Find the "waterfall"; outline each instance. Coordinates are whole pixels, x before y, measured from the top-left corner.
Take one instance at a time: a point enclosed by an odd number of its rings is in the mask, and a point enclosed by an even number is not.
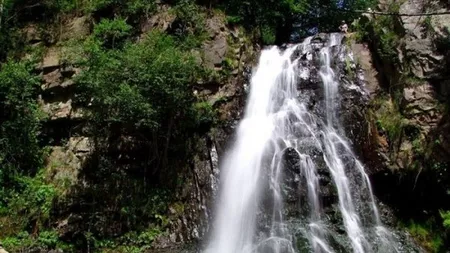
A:
[[[324,42],[312,43],[312,38],[308,38],[301,44],[290,46],[283,50],[274,46],[262,51],[256,72],[252,76],[249,96],[244,117],[238,127],[235,142],[221,165],[221,185],[211,238],[205,250],[208,253],[233,253],[268,252],[280,253],[303,252],[353,252],[357,253],[374,252],[400,252],[390,231],[382,225],[368,176],[362,164],[352,150],[340,121],[340,82],[335,73],[336,67],[333,63],[336,57],[342,57],[341,34],[330,34]],[[318,87],[314,87],[322,93],[312,101],[311,92],[302,92],[298,86],[312,75],[313,67],[317,65]]]

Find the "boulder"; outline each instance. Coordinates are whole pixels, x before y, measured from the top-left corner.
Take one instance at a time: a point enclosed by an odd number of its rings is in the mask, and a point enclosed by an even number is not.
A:
[[[42,37],[40,32],[38,28],[35,24],[29,24],[31,25],[27,25],[23,30],[24,35],[26,39],[26,42],[30,44],[34,44],[38,43],[42,41]]]
[[[209,40],[203,44],[202,49],[204,57],[204,62],[207,67],[212,69],[215,67],[220,67],[225,59],[226,54],[228,53],[229,47],[227,39],[229,33],[226,30],[224,18],[219,16],[214,16],[206,20],[206,32],[208,33],[210,40]]]
[[[56,69],[44,75],[43,76],[43,80],[44,84],[40,87],[44,90],[49,89],[59,86],[60,86],[62,78],[61,71],[60,73],[59,69]]]
[[[63,27],[63,31],[61,35],[61,39],[63,40],[72,39],[79,39],[87,37],[90,34],[91,30],[91,18],[88,16],[82,16],[80,17],[76,17],[71,20]]]
[[[153,15],[144,21],[141,25],[141,33],[145,35],[147,33],[154,29],[160,30],[161,31],[165,31],[169,29],[174,21],[175,21],[176,17],[173,13],[172,14],[168,5],[159,5],[157,11],[155,15]]]
[[[422,22],[423,18],[424,17],[418,16],[401,16],[400,18],[402,22],[403,26],[403,29],[411,36],[416,39],[420,39],[424,37],[420,24]],[[408,1],[404,1],[404,2],[400,7],[399,13],[409,14],[414,14],[418,12],[419,10],[423,10],[424,6],[424,1],[420,0],[410,0]]]
[[[77,108],[74,108],[72,104],[72,99],[68,99],[68,100],[47,103],[43,102],[42,108],[45,113],[49,116],[50,120],[55,120],[64,118],[68,118],[75,119],[82,118],[83,116],[81,109]]]
[[[204,60],[205,64],[207,67],[212,69],[215,67],[219,67],[222,63],[225,58],[228,48],[228,44],[225,36],[220,36],[218,37],[212,41],[208,42],[203,45]]]
[[[218,16],[213,16],[213,17],[206,20],[206,30],[210,38],[212,39],[219,35],[220,33],[225,31],[225,24],[222,17]]]
[[[51,147],[51,152],[48,158],[46,167],[49,178],[53,183],[57,184],[61,183],[67,186],[67,182],[71,185],[75,184],[78,180],[78,175],[81,168],[86,158],[93,149],[90,142],[91,140],[87,137],[70,137],[66,144],[63,146],[55,146]]]
[[[50,47],[52,48],[49,48],[44,56],[42,61],[40,65],[39,64],[38,69],[41,69],[45,72],[43,73],[48,73],[60,67],[60,51],[59,49],[55,47]]]

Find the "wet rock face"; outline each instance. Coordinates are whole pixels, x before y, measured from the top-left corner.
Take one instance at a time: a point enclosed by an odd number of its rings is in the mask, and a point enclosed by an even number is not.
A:
[[[326,218],[322,218],[334,234],[330,239],[335,249],[348,250],[350,246],[345,238],[346,234],[339,208],[338,194],[329,169],[326,164],[322,148],[306,131],[304,126],[299,126],[293,133],[298,141],[297,150],[289,147],[282,150],[279,156],[282,166],[281,193],[283,197],[283,214],[288,226],[296,227],[295,231],[306,227],[313,207],[308,196],[308,182],[311,182],[307,174],[308,166],[315,166],[318,180],[318,186],[317,193],[320,200],[320,206]],[[357,141],[352,143],[354,148],[359,149],[359,144],[364,141],[364,112],[369,99],[363,76],[346,44],[341,44],[330,48],[330,66],[333,70],[338,83],[338,95],[335,99],[334,103],[341,126],[334,126],[347,134],[348,139]],[[308,110],[311,115],[304,115],[303,119],[313,131],[318,139],[323,139],[321,131],[326,125],[326,114],[325,91],[320,73],[322,64],[320,50],[329,43],[329,35],[321,34],[311,39],[311,43],[304,47],[300,46],[292,53],[291,60],[298,60],[295,68],[297,84],[298,99]],[[266,214],[260,214],[258,218],[261,231],[269,231],[270,227],[263,224],[269,224],[268,220],[274,218]],[[307,240],[301,231],[296,235],[299,249],[310,250]],[[267,190],[262,196],[264,196],[264,205],[269,211],[274,202],[271,191]],[[355,170],[355,160],[342,158],[348,169]],[[362,199],[356,205],[367,201],[367,195],[355,196],[355,199]],[[364,178],[349,178],[353,182],[363,182]],[[264,181],[271,177],[263,175]],[[356,173],[350,170],[348,176]],[[352,187],[361,187],[352,183]],[[269,187],[269,182],[264,187]],[[356,188],[354,192],[359,192]]]
[[[369,92],[366,87],[363,69],[358,65],[351,49],[346,43],[347,38],[344,37],[341,45],[331,47],[331,66],[339,84],[338,89],[339,95],[336,97],[334,105],[338,114],[339,120],[347,138],[353,146],[356,153],[361,154],[362,146],[367,138],[365,135],[368,127],[366,121],[365,114],[369,101]],[[304,102],[313,113],[323,119],[325,118],[324,90],[320,74],[320,59],[319,50],[329,42],[329,35],[319,34],[310,41],[312,45],[310,50],[300,55],[297,52],[293,54],[299,56],[298,67],[298,81],[299,99]]]

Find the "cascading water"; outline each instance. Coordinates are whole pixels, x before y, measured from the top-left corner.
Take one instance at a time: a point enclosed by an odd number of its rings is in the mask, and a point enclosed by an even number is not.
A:
[[[250,94],[244,117],[237,130],[236,142],[223,162],[219,200],[211,239],[205,251],[209,253],[239,253],[262,252],[286,253],[295,252],[384,252],[400,252],[401,248],[397,246],[389,230],[382,226],[369,181],[362,164],[353,153],[339,120],[340,85],[333,69],[333,57],[340,57],[342,34],[331,34],[324,45],[316,46],[309,37],[301,44],[286,48],[283,52],[275,46],[262,52],[257,70],[252,76]],[[304,64],[315,62],[319,67],[317,71],[321,93],[320,100],[311,102],[311,94],[300,91],[298,86],[310,76],[312,69]],[[323,178],[329,178],[329,184]]]

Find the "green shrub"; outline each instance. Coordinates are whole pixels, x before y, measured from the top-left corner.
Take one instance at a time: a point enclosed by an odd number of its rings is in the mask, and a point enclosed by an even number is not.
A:
[[[443,225],[446,229],[450,229],[450,211],[440,211],[441,218],[443,219]]]
[[[11,236],[21,231],[25,231],[28,229],[38,229],[46,227],[50,218],[50,215],[57,192],[55,188],[51,185],[44,183],[44,179],[41,174],[35,177],[16,176],[15,180],[17,185],[15,189],[11,189],[5,197],[6,207],[0,215],[5,220],[0,235]]]
[[[173,9],[173,13],[176,17],[176,19],[172,25],[173,33],[181,42],[188,44],[189,47],[198,47],[207,37],[205,26],[206,26],[206,12],[198,5],[194,1],[190,0],[181,0],[175,5]]]
[[[123,50],[103,50],[94,42],[89,43],[86,49],[88,60],[85,64],[87,71],[83,72],[77,80],[79,91],[80,102],[90,104],[92,122],[99,126],[94,128],[100,131],[103,129],[107,132],[112,127],[121,131],[139,133],[147,140],[159,140],[147,143],[153,145],[159,145],[155,150],[166,150],[164,154],[154,153],[155,163],[167,156],[172,151],[181,149],[185,142],[196,132],[199,125],[205,125],[204,108],[195,108],[196,99],[192,94],[192,85],[200,78],[204,76],[204,71],[195,60],[192,54],[181,47],[173,37],[154,31],[139,43],[125,45]],[[170,146],[166,146],[168,137]],[[185,145],[182,149],[187,150]],[[209,113],[206,118],[210,117]]]
[[[261,29],[261,34],[262,42],[266,45],[274,44],[276,40],[276,34],[274,28],[269,26],[263,26]]]
[[[106,19],[102,19],[94,28],[93,34],[95,38],[99,40],[105,48],[119,48],[123,45],[125,41],[130,35],[132,27],[126,23],[125,19],[118,18],[112,20]]]
[[[354,27],[357,32],[357,38],[361,38],[370,40],[374,42],[374,45],[377,50],[379,56],[385,60],[390,62],[394,64],[398,62],[398,58],[397,47],[399,46],[400,38],[396,31],[396,25],[398,22],[398,17],[394,15],[379,15],[381,16],[376,16],[370,21],[365,17],[360,18],[361,22],[355,22]],[[388,7],[388,11],[392,13],[399,13],[400,4],[396,2],[392,2]]]
[[[33,249],[37,249],[38,248],[42,250],[62,249],[65,252],[73,252],[73,247],[62,242],[59,238],[56,231],[52,230],[47,230],[39,233],[37,237],[32,236],[28,232],[24,231],[19,233],[14,237],[10,237],[2,238],[3,247],[7,249],[12,252],[27,252]]]
[[[424,223],[418,223],[412,220],[411,220],[406,227],[407,229],[415,240],[429,252],[435,252],[433,253],[441,252],[443,245],[444,247],[444,242],[440,234],[435,231],[433,227],[433,223],[431,220]]]
[[[33,174],[43,164],[43,151],[39,144],[40,121],[43,117],[42,113],[39,109],[36,99],[39,88],[39,80],[30,73],[30,67],[23,63],[11,61],[2,65],[0,71],[0,103],[2,107],[0,114],[0,184],[6,187],[11,187],[14,176],[18,173]],[[0,197],[0,207],[3,200]]]
[[[87,12],[100,12],[109,9],[116,13],[126,17],[137,18],[140,16],[144,16],[150,13],[156,9],[155,0],[89,0],[85,7]]]
[[[37,240],[39,244],[44,246],[47,248],[54,248],[58,245],[59,241],[58,233],[55,231],[44,231],[40,233],[38,238]]]
[[[434,31],[432,23],[432,18],[431,16],[427,16],[427,18],[426,16],[422,22],[422,26],[427,34],[432,34]]]
[[[378,128],[386,132],[389,140],[393,145],[398,144],[401,136],[403,135],[405,126],[405,122],[404,118],[394,103],[390,100],[384,97],[382,97],[375,100],[376,112],[375,112],[377,120],[377,124]]]

